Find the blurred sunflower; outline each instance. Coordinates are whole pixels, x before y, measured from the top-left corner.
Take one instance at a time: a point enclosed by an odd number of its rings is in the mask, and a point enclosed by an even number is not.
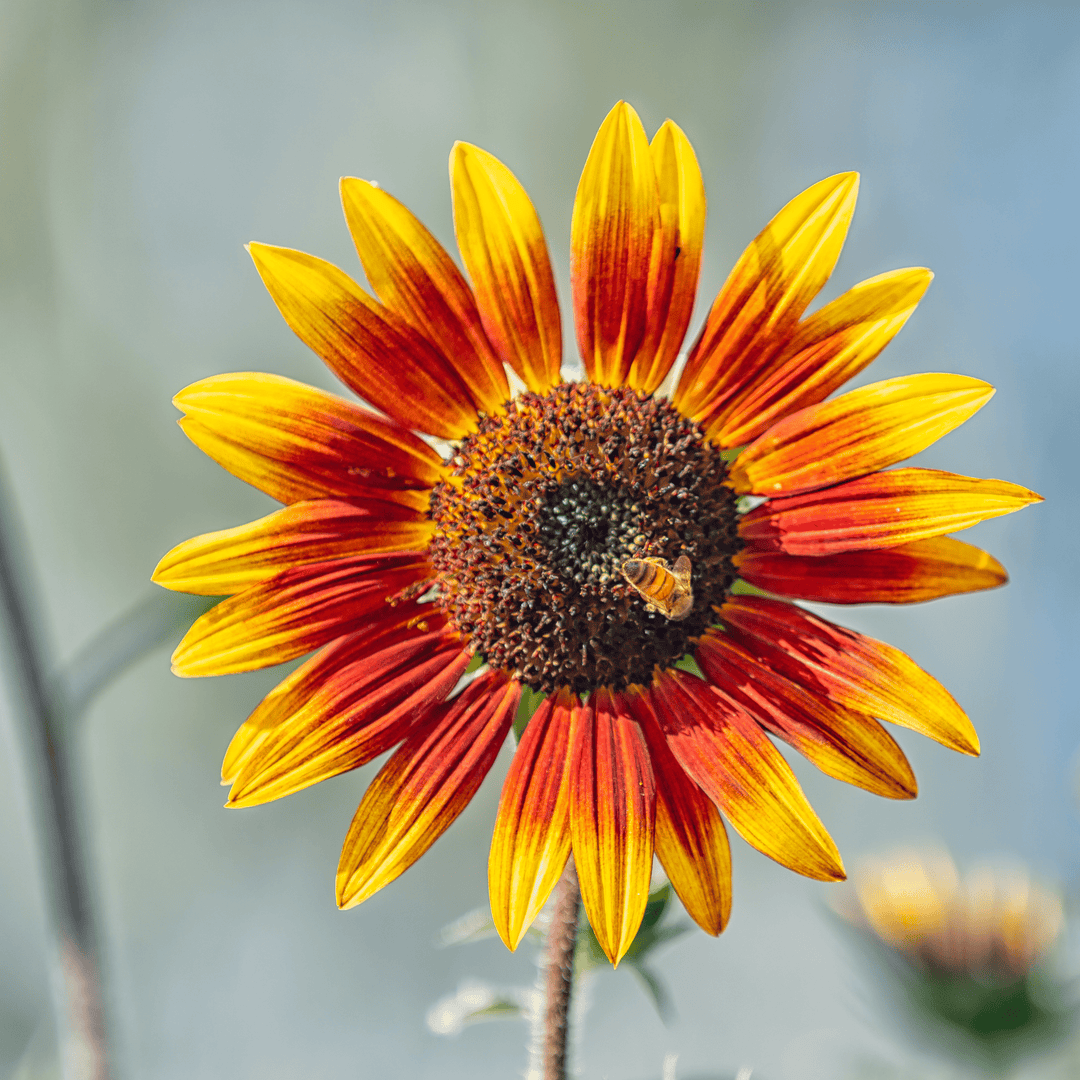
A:
[[[913,798],[917,785],[903,753],[875,717],[915,729],[963,753],[978,753],[977,734],[949,693],[901,652],[778,599],[904,603],[1001,585],[1007,575],[989,554],[942,535],[1039,499],[1018,485],[917,468],[881,470],[919,451],[972,415],[994,391],[974,378],[936,373],[893,379],[824,400],[873,360],[906,321],[932,278],[923,268],[873,277],[803,320],[837,261],[856,202],[857,174],[831,176],[794,198],[746,249],[717,297],[669,398],[656,393],[672,371],[691,317],[702,251],[706,195],[692,146],[671,120],[649,142],[635,110],[620,102],[601,125],[579,184],[571,231],[572,310],[587,382],[561,381],[561,314],[537,211],[513,174],[488,152],[459,142],[450,163],[456,236],[471,288],[446,251],[408,210],[372,182],[342,180],[344,214],[376,300],[334,265],[297,251],[251,243],[253,261],[285,320],[343,382],[382,414],[285,378],[246,372],[203,379],[176,396],[185,434],[224,467],[287,505],[265,519],[181,543],[160,562],[153,579],[168,588],[229,597],[196,622],[173,656],[177,674],[196,676],[251,670],[320,650],[269,694],[233,738],[221,770],[232,807],[261,804],[356,767],[398,746],[366,792],[347,834],[337,874],[337,903],[346,908],[371,896],[419,858],[473,797],[511,728],[524,689],[543,698],[518,744],[501,796],[488,871],[492,912],[502,938],[516,948],[573,853],[589,920],[613,963],[626,951],[643,916],[654,851],[691,916],[712,935],[724,928],[730,909],[730,856],[720,811],[749,843],[793,870],[826,881],[844,877],[840,855],[768,734],[787,741],[828,774],[889,797]],[[456,695],[467,670],[485,664]]]

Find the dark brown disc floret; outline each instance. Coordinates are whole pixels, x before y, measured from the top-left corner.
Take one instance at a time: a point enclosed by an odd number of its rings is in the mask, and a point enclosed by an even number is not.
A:
[[[600,687],[650,682],[654,666],[674,664],[716,617],[712,607],[723,602],[736,575],[731,560],[739,549],[735,496],[723,483],[727,470],[719,449],[705,441],[701,428],[681,415],[667,400],[641,396],[629,388],[609,389],[582,383],[562,384],[544,396],[527,392],[508,404],[505,413],[485,418],[453,455],[451,479],[435,487],[430,506],[437,530],[431,546],[439,600],[453,622],[487,662],[545,693],[563,685],[581,693]],[[691,560],[693,605],[688,616],[676,622],[653,610],[619,571],[626,559],[657,558],[673,563],[683,553]]]

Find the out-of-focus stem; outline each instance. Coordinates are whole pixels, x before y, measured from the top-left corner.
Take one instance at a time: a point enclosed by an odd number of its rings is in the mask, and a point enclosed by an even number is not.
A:
[[[52,987],[64,1080],[108,1080],[109,1074],[97,941],[79,823],[79,799],[75,764],[64,703],[49,687],[41,645],[35,633],[31,616],[29,567],[19,565],[17,550],[20,536],[14,503],[0,464],[0,607],[12,692],[11,697],[21,746],[52,940],[53,955]]]
[[[577,934],[580,891],[572,857],[556,887],[555,904],[545,944],[544,966],[545,970],[545,995],[543,1039],[543,1080],[565,1080],[567,1073],[569,1014],[573,986],[575,942]]]

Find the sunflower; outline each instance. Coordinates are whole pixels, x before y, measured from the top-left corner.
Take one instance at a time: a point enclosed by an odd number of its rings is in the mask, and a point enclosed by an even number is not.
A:
[[[374,298],[336,266],[299,251],[251,243],[250,255],[286,322],[347,386],[380,412],[285,378],[248,372],[205,378],[177,395],[184,433],[222,466],[286,505],[258,521],[181,543],[161,560],[153,579],[169,589],[228,597],[196,622],[173,654],[174,671],[187,677],[247,671],[315,652],[262,701],[231,741],[222,768],[231,807],[259,805],[361,765],[396,747],[364,795],[345,840],[335,883],[339,907],[357,905],[409,868],[459,815],[482,783],[516,719],[532,711],[503,784],[488,869],[494,923],[509,948],[516,948],[573,854],[587,915],[612,963],[627,950],[644,913],[654,852],[690,915],[709,934],[720,933],[730,913],[730,851],[721,813],[752,846],[799,873],[828,882],[845,876],[839,853],[769,735],[787,742],[827,774],[890,798],[915,797],[910,764],[879,719],[911,728],[968,755],[979,751],[973,726],[946,690],[899,650],[823,619],[790,600],[906,603],[991,587],[1007,580],[996,559],[945,535],[1039,499],[1014,484],[919,468],[889,469],[970,417],[994,392],[977,379],[938,373],[892,379],[826,399],[875,358],[911,314],[932,277],[926,269],[903,269],[871,279],[803,318],[836,263],[855,206],[858,174],[832,175],[794,198],[745,250],[717,297],[668,397],[659,394],[682,350],[700,271],[706,203],[700,168],[684,132],[667,120],[650,143],[635,110],[620,102],[600,126],[578,186],[571,232],[571,293],[585,381],[563,381],[561,316],[541,221],[519,181],[495,156],[458,142],[449,160],[456,236],[471,286],[446,251],[406,208],[370,181],[342,179],[344,213]]]

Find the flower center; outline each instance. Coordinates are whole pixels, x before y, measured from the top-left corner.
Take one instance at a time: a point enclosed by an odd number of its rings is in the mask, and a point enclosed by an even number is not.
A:
[[[437,529],[431,547],[440,602],[459,631],[487,662],[545,693],[564,686],[581,693],[606,685],[649,684],[654,666],[668,666],[688,652],[691,641],[716,619],[712,606],[723,602],[736,575],[731,560],[739,549],[735,496],[723,483],[727,470],[719,449],[705,442],[701,429],[662,399],[641,396],[629,388],[609,389],[582,383],[562,384],[544,396],[527,392],[508,404],[504,414],[483,418],[479,430],[462,442],[452,458],[452,479],[435,487],[430,506]],[[671,569],[682,554],[690,560],[690,581],[653,572]],[[625,562],[648,559],[645,576],[623,573]],[[690,591],[693,603],[671,604]]]

